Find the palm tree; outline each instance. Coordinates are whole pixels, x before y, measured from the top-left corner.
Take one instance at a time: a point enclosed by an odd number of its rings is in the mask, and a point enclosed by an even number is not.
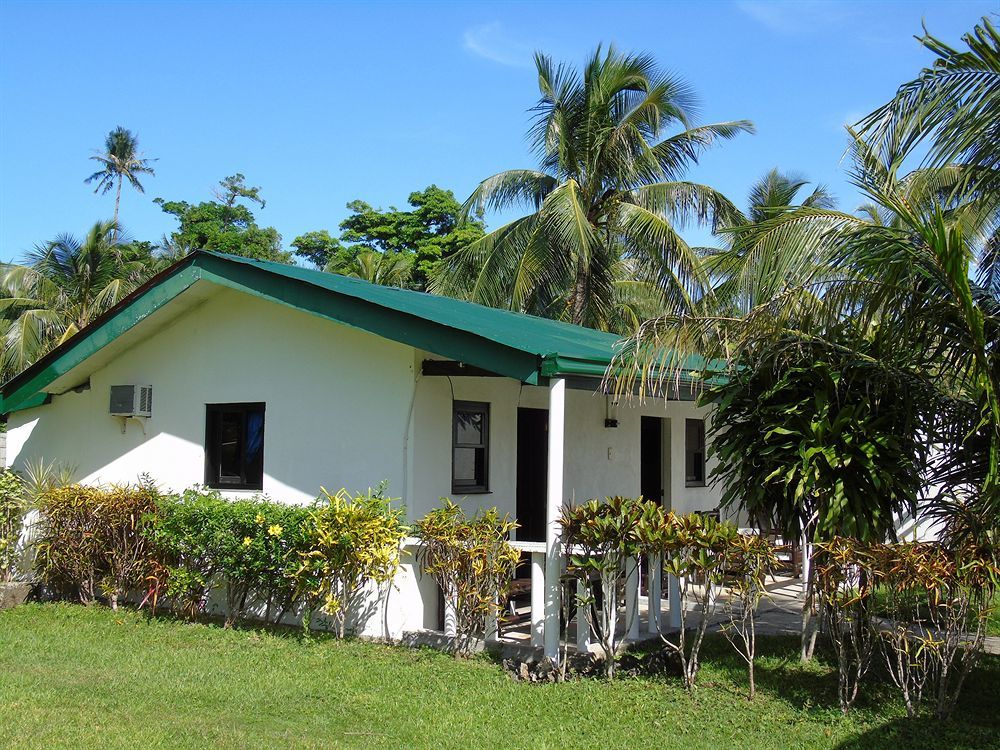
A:
[[[85,179],[87,183],[96,181],[95,193],[99,192],[105,194],[114,188],[116,192],[116,197],[113,221],[117,226],[119,219],[119,207],[123,180],[127,179],[138,192],[143,193],[144,189],[137,176],[145,174],[156,175],[150,163],[156,159],[145,159],[138,150],[138,136],[120,125],[108,134],[105,141],[105,151],[89,158],[102,164],[102,169]]]
[[[5,381],[27,367],[53,347],[64,342],[138,286],[153,272],[144,262],[124,260],[117,225],[109,221],[95,223],[82,241],[66,233],[28,253],[25,265],[0,264],[0,331],[4,337],[0,371]]]
[[[681,179],[703,150],[723,139],[754,130],[747,120],[692,127],[693,96],[683,81],[659,71],[651,57],[596,50],[580,73],[539,53],[535,57],[540,93],[529,138],[540,163],[538,168],[505,171],[483,180],[464,205],[467,213],[527,204],[534,212],[503,226],[447,258],[432,281],[431,290],[495,306],[535,313],[601,329],[628,330],[635,318],[651,310],[686,310],[702,291],[705,280],[696,254],[679,235],[678,228],[691,218],[719,227],[739,214],[725,197],[709,187]],[[681,131],[665,135],[675,126]]]
[[[769,298],[775,291],[775,286],[786,283],[793,268],[772,266],[762,273],[758,267],[754,249],[776,219],[800,215],[803,209],[835,209],[836,201],[824,186],[818,185],[800,200],[799,196],[809,184],[804,178],[773,168],[752,185],[748,195],[748,210],[734,218],[732,226],[723,229],[721,233],[726,246],[718,249],[706,249],[702,251],[706,273],[713,281],[713,289],[699,304],[700,309],[731,307],[736,314],[744,314],[753,308],[762,293]],[[753,284],[749,284],[745,274],[751,271],[756,274]],[[761,288],[761,282],[772,281],[771,288]],[[769,254],[768,259],[776,258],[776,254]]]
[[[330,261],[323,270],[327,272],[360,279],[385,286],[404,287],[410,279],[413,267],[412,258],[397,253],[363,250],[346,262],[336,258]]]

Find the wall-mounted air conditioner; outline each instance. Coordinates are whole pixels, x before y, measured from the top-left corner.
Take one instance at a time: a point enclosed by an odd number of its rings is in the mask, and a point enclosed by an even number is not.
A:
[[[110,415],[121,417],[151,417],[152,403],[152,385],[112,385],[110,391]]]

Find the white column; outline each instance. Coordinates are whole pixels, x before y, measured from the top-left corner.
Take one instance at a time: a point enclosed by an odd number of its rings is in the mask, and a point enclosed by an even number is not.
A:
[[[648,555],[647,560],[649,573],[648,578],[648,608],[647,631],[654,634],[659,633],[661,625],[661,599],[662,570],[659,555]]]
[[[486,619],[485,628],[485,640],[488,642],[495,642],[499,640],[498,624],[499,604],[498,600],[495,598]]]
[[[442,592],[444,599],[444,634],[449,637],[457,637],[457,621],[456,602],[453,594]]]
[[[639,614],[639,592],[640,582],[639,559],[637,557],[626,560],[626,615],[625,626],[627,630],[626,637],[633,640],[638,639],[640,631]]]
[[[539,648],[543,646],[544,613],[545,593],[545,554],[541,552],[531,552],[531,645]]]
[[[582,605],[578,603],[576,611],[577,613],[577,649],[579,653],[585,653],[589,652],[591,636],[590,622],[588,617],[587,612],[591,605]],[[577,581],[576,588],[576,593],[578,601],[587,596],[587,590],[585,584],[581,581]]]
[[[679,629],[681,624],[680,580],[672,574],[668,574],[668,593],[669,601],[668,616],[669,628],[674,629]]]
[[[559,519],[564,497],[565,402],[566,398],[566,381],[562,377],[551,380],[549,395],[548,458],[546,517],[545,601],[544,653],[549,659],[558,660],[559,651],[561,548],[561,530]]]

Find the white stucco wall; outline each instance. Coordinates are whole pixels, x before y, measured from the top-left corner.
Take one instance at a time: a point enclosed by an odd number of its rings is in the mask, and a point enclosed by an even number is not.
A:
[[[150,338],[136,344],[90,377],[90,390],[56,396],[49,405],[11,414],[8,426],[10,462],[17,468],[35,456],[75,465],[81,482],[133,482],[146,471],[163,487],[177,491],[204,481],[205,404],[266,401],[263,492],[276,499],[298,503],[316,497],[320,486],[362,488],[386,478],[398,493],[403,477],[402,442],[412,394],[414,362],[410,348],[237,292],[220,289],[217,294]],[[153,415],[144,426],[129,420],[122,435],[120,420],[108,414],[111,384],[153,384]]]
[[[305,502],[317,496],[319,488],[360,490],[388,479],[390,496],[404,498],[410,520],[417,519],[450,494],[452,398],[490,403],[490,494],[457,498],[470,512],[478,506],[495,506],[514,517],[516,509],[517,407],[548,407],[548,388],[526,386],[504,378],[427,377],[420,375],[421,362],[433,355],[235,291],[218,288],[205,301],[129,347],[90,374],[90,389],[55,396],[49,405],[11,414],[8,426],[8,459],[15,469],[36,458],[55,459],[76,467],[78,480],[87,483],[133,482],[146,472],[164,489],[179,490],[204,482],[206,403],[266,402],[263,492],[277,501]],[[691,402],[625,403],[611,408],[620,426],[610,429],[603,426],[608,406],[604,396],[570,388],[567,395],[565,488],[567,500],[639,493],[640,416],[665,417],[666,501],[677,512],[715,508],[719,495],[717,489],[684,487],[684,419],[708,416]],[[420,575],[411,556],[407,556],[386,610],[365,629],[370,634],[393,635],[435,625],[437,615],[434,583]],[[109,415],[109,389],[112,384],[153,384],[153,415],[144,426],[130,420],[123,435],[120,420]]]

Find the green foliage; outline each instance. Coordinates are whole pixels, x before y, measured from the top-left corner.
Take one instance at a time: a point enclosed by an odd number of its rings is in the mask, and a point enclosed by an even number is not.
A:
[[[311,607],[319,604],[334,620],[338,637],[344,637],[349,617],[357,613],[370,583],[379,588],[392,582],[399,568],[400,546],[408,530],[403,522],[404,508],[392,508],[393,500],[384,496],[384,483],[373,490],[353,495],[343,489],[332,495],[325,490],[310,513],[305,532],[309,541],[308,549],[300,552],[300,566],[296,572],[300,588]],[[308,618],[304,618],[304,628],[309,629]]]
[[[604,652],[604,669],[607,676],[614,677],[616,657],[623,637],[617,634],[617,614],[622,605],[627,564],[645,554],[661,559],[664,570],[680,579],[681,626],[675,643],[664,637],[663,642],[680,660],[686,687],[693,689],[699,669],[699,653],[715,604],[716,594],[722,583],[724,562],[739,537],[736,527],[699,514],[676,515],[663,509],[660,504],[639,498],[608,497],[604,501],[591,500],[581,505],[565,507],[560,518],[567,544],[574,548],[569,557],[568,573],[583,582],[586,592],[582,603],[590,613],[596,601],[594,586],[600,586],[602,604],[597,621],[590,622]],[[699,606],[699,616],[693,639],[687,640],[687,612],[693,599]]]
[[[739,550],[740,536],[734,524],[717,521],[714,516],[694,513],[679,516],[671,512],[665,512],[658,506],[652,506],[638,530],[645,551],[662,559],[664,570],[679,580],[679,594],[680,628],[674,642],[661,634],[664,645],[679,658],[685,686],[693,691],[701,667],[700,653],[709,622],[714,614],[718,594],[724,581],[725,563],[732,552]],[[689,611],[697,611],[697,617],[693,637],[687,635]]]
[[[28,509],[28,493],[23,481],[17,473],[11,470],[3,470],[0,474],[0,583],[13,581],[18,573],[17,567],[21,556],[19,545],[25,515]]]
[[[308,508],[274,502],[260,497],[230,501],[215,492],[195,488],[163,500],[161,516],[151,532],[165,573],[165,594],[190,618],[203,609],[207,598],[215,586],[225,586],[227,607],[226,624],[231,625],[246,614],[249,604],[264,606],[264,619],[279,621],[294,604],[296,596],[295,576],[300,556],[308,547]]]
[[[458,505],[444,497],[442,506],[431,511],[413,525],[413,534],[420,539],[417,556],[423,570],[437,582],[445,598],[446,608],[454,614],[457,634],[454,644],[455,655],[468,655],[474,637],[486,634],[489,619],[497,614],[498,601],[505,593],[514,575],[521,553],[507,541],[517,525],[506,515],[501,516],[496,508],[480,509],[471,517]]]
[[[328,271],[357,277],[377,283],[423,290],[441,262],[466,245],[484,236],[484,226],[481,215],[465,217],[461,206],[451,191],[431,185],[423,190],[411,193],[408,199],[411,210],[374,208],[363,200],[355,200],[346,204],[351,213],[340,225],[341,234],[339,239],[332,237],[327,230],[310,232],[297,238],[292,242],[296,255]]]
[[[217,200],[192,204],[185,201],[166,201],[161,198],[155,200],[165,212],[177,218],[180,226],[170,237],[171,244],[190,250],[203,249],[257,259],[290,263],[292,258],[291,253],[281,250],[281,235],[272,227],[259,227],[252,210],[238,200],[244,200],[258,203],[262,209],[265,201],[260,197],[260,188],[246,186],[243,175],[238,174],[224,179],[215,193]]]
[[[321,270],[345,249],[339,239],[334,237],[326,230],[308,232],[295,238],[290,244],[296,257],[301,258]]]
[[[684,180],[685,173],[704,151],[719,141],[754,129],[746,120],[691,127],[694,98],[685,82],[658,69],[652,56],[623,54],[612,48],[596,49],[578,72],[540,53],[535,56],[539,94],[528,139],[539,161],[538,169],[511,169],[483,180],[464,205],[468,211],[526,209],[532,212],[469,244],[442,263],[431,284],[435,291],[493,306],[533,313],[605,330],[631,332],[641,321],[668,311],[687,312],[708,283],[697,255],[677,232],[678,225],[690,220],[721,227],[739,215],[728,199],[709,187]]]
[[[41,580],[54,589],[88,603],[95,601],[99,593],[107,596],[113,608],[117,608],[120,598],[143,583],[152,572],[152,550],[146,532],[153,524],[158,511],[156,490],[149,485],[98,487],[72,485],[48,489],[37,502],[40,515],[35,563]]]
[[[724,487],[722,506],[744,510],[764,528],[778,528],[788,538],[799,538],[804,530],[820,539],[839,534],[880,541],[895,534],[894,517],[914,513],[926,465],[929,410],[919,387],[901,387],[898,380],[869,362],[825,348],[781,342],[704,394],[703,401],[717,403],[712,419],[712,452],[720,461],[714,473]]]
[[[2,358],[0,362],[0,378],[7,380],[65,341],[119,301],[149,277],[155,269],[146,261],[136,257],[133,246],[124,244],[115,222],[97,222],[82,240],[66,233],[38,246],[28,253],[24,264],[0,264],[0,332],[3,336]]]
[[[564,506],[560,519],[566,544],[575,550],[567,560],[567,574],[583,583],[584,594],[578,603],[588,614],[588,625],[595,634],[604,654],[603,665],[605,676],[614,679],[619,649],[631,623],[626,623],[620,636],[618,632],[618,613],[623,603],[627,565],[643,551],[639,527],[644,515],[655,511],[652,504],[617,496],[607,498],[603,501],[594,499],[577,506]]]

